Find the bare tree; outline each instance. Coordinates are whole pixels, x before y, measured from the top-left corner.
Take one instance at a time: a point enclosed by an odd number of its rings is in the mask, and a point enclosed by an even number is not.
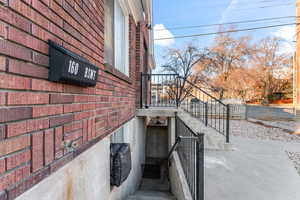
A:
[[[264,104],[268,104],[270,99],[276,94],[288,93],[292,91],[292,55],[282,53],[281,48],[282,42],[279,38],[273,37],[266,38],[256,42],[251,41],[251,37],[234,37],[229,33],[224,33],[217,36],[214,41],[213,45],[201,51],[193,45],[189,44],[184,49],[170,49],[165,57],[167,61],[165,65],[162,66],[165,72],[179,74],[182,78],[178,83],[171,85],[168,96],[177,97],[182,101],[193,94],[193,84],[204,90],[209,90],[210,94],[214,96],[218,96],[221,100],[224,98],[237,98],[244,101],[259,100]],[[175,86],[179,85],[179,91]]]
[[[194,68],[196,63],[203,57],[198,48],[191,44],[188,44],[185,48],[181,49],[169,49],[167,55],[163,57],[166,59],[166,64],[162,65],[163,71],[169,73],[178,74],[181,78],[177,80],[178,88],[170,87],[169,91],[169,95],[173,98],[177,97],[180,103],[185,99],[191,94],[193,86],[191,85],[199,83],[200,77],[196,76]],[[193,83],[188,85],[187,82]],[[171,85],[173,84],[168,84]]]
[[[253,59],[251,60],[252,70],[251,74],[253,79],[257,80],[256,81],[255,89],[259,91],[259,94],[263,104],[269,104],[270,96],[275,93],[284,91],[290,87],[292,83],[292,56],[282,53],[280,53],[281,41],[278,37],[269,37],[259,41],[255,47],[256,51],[253,55]]]
[[[225,87],[227,92],[225,97],[230,98],[239,99],[245,102],[252,99],[254,95],[253,91],[253,87],[255,83],[255,80],[250,76],[250,72],[248,68],[240,67],[242,68],[237,68],[231,71],[231,72],[228,77],[228,80],[224,83],[224,89]]]
[[[248,60],[251,55],[252,50],[250,46],[250,37],[242,37],[236,38],[232,37],[230,33],[223,33],[225,34],[220,34],[215,38],[213,46],[206,49],[203,55],[203,59],[199,61],[201,65],[206,66],[209,76],[205,79],[202,78],[210,88],[212,92],[217,93],[220,99],[223,99],[224,94],[227,90],[226,86],[230,75],[234,70],[238,68],[243,67],[244,63]]]

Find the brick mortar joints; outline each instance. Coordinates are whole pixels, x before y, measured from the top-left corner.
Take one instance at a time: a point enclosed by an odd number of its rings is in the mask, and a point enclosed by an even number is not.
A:
[[[0,200],[12,200],[19,196],[37,184],[44,180],[44,179],[63,167],[64,166],[75,159],[78,156],[85,152],[103,139],[109,135],[114,131],[131,120],[136,116],[134,115],[129,118],[129,119],[125,121],[117,127],[112,129],[110,132],[103,135],[101,135],[85,144],[83,144],[75,150],[69,153],[58,159],[53,161],[49,164],[38,171],[33,173],[29,176],[17,183],[13,186],[1,192],[0,193]],[[38,181],[29,184],[26,182],[35,177],[39,177]],[[20,186],[21,188],[21,192],[17,190]],[[21,185],[25,183],[25,186]],[[62,162],[61,166],[60,162]]]

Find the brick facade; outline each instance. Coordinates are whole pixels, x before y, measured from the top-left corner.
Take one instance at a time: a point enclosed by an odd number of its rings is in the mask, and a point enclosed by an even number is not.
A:
[[[139,103],[139,76],[144,66],[143,53],[144,44],[148,44],[146,24],[142,22],[136,24],[134,20],[130,15],[130,42],[129,49],[130,76],[127,77],[113,68],[104,65],[103,53],[104,47],[104,0],[0,0],[0,118],[0,199],[12,199],[21,194],[100,140],[105,137],[134,116],[136,107]],[[70,50],[86,58],[93,64],[100,68],[96,87],[83,87],[47,81],[49,64],[48,49],[48,38]],[[75,150],[70,152],[62,145],[64,141],[75,141]]]

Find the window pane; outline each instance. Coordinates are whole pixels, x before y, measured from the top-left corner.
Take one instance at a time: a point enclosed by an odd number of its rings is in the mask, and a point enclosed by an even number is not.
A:
[[[111,135],[111,143],[124,143],[124,127],[121,128],[116,131],[116,132]]]
[[[126,23],[125,22],[126,18],[122,9],[118,1],[116,1],[115,6],[115,67],[120,71],[124,73],[125,73],[126,62],[126,37],[125,39],[126,33],[125,35],[126,27],[125,28]]]
[[[105,63],[107,63],[111,65],[112,66],[114,66],[114,0],[105,0],[105,32],[104,37],[105,35],[104,44],[104,57]]]

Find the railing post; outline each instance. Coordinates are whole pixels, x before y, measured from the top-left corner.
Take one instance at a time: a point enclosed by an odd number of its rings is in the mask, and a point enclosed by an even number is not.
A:
[[[196,169],[195,167],[196,175],[196,188],[195,195],[196,195],[195,199],[200,200],[200,169],[201,171],[200,166],[200,146],[199,142],[200,142],[199,138],[197,142],[196,140],[196,160],[195,158],[196,164]]]
[[[205,126],[208,126],[208,102],[205,102]]]
[[[153,105],[152,104],[152,77],[150,73],[149,76],[150,87],[148,92],[150,93],[148,93],[149,97],[149,106]]]
[[[202,133],[198,134],[198,139],[196,142],[196,168],[197,172],[196,177],[196,195],[197,195],[196,199],[199,200],[204,200],[204,154],[203,156],[204,150],[204,134],[200,134]]]
[[[143,72],[141,72],[140,75],[140,108],[143,108]]]
[[[227,113],[226,111],[226,143],[229,143],[229,136],[230,126],[229,128],[230,120],[230,106],[228,103],[226,106]]]
[[[146,83],[145,87],[146,91],[145,94],[147,95],[143,98],[145,98],[145,108],[146,108],[148,109],[150,104],[151,103],[147,101],[150,101],[151,97],[151,86],[150,86],[150,89],[149,87],[149,83],[150,81],[150,85],[151,85],[151,76],[148,72],[146,75]]]
[[[177,75],[176,80],[176,105],[177,109],[179,105],[179,99],[178,95],[179,91],[179,78]]]
[[[178,113],[176,111],[175,114],[175,138],[177,138],[179,134],[178,133],[178,128],[177,124],[178,116],[177,117]]]

